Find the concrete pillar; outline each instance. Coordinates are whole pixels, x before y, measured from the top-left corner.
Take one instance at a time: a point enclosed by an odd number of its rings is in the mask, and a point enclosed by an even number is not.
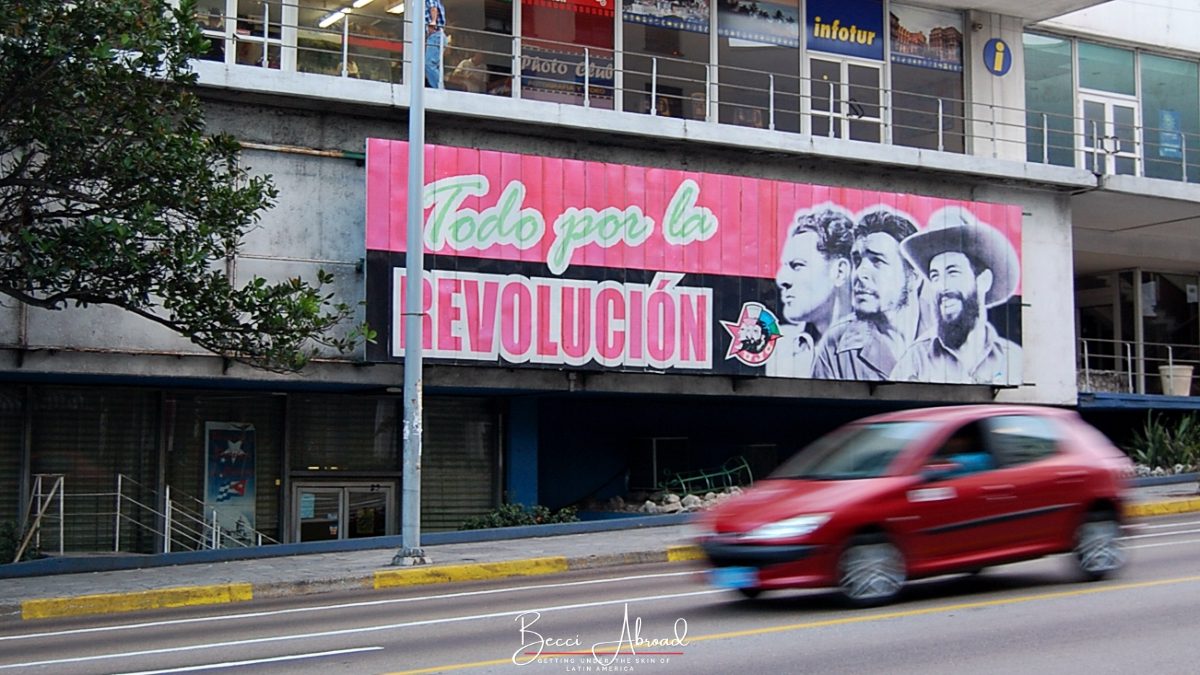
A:
[[[510,399],[507,420],[505,471],[506,489],[505,502],[530,506],[538,504],[538,447],[539,443],[538,424],[538,399],[531,397],[515,397]]]
[[[1023,24],[1019,18],[974,11],[968,13],[964,59],[969,104],[967,112],[974,155],[1026,162],[1025,97],[1023,46]],[[1011,55],[1011,65],[1004,75],[996,74],[988,67],[995,64],[995,55],[989,51],[990,63],[985,58],[985,51],[991,39],[1003,40],[1005,51]]]

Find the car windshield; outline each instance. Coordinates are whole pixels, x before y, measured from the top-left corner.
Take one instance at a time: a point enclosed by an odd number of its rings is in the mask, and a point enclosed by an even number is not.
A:
[[[794,456],[778,468],[770,477],[780,479],[834,480],[872,478],[885,475],[895,457],[916,438],[932,425],[927,422],[881,422],[844,427],[820,439]]]

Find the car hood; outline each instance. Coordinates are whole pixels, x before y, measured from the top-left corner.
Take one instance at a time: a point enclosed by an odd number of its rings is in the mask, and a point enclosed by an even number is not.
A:
[[[870,503],[874,498],[892,490],[907,479],[901,477],[883,477],[866,479],[821,481],[794,479],[782,479],[761,481],[738,497],[725,502],[709,512],[707,522],[717,533],[743,532],[763,524],[805,514],[836,512],[859,505]]]

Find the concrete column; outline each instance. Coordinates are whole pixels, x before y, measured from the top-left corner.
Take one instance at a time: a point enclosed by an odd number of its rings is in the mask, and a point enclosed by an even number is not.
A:
[[[506,439],[505,478],[507,488],[505,502],[530,506],[538,503],[538,447],[539,443],[538,424],[538,399],[531,397],[514,397],[509,402]]]
[[[1024,61],[1023,56],[1023,24],[1019,18],[981,12],[969,12],[964,45],[964,65],[968,95],[967,113],[972,143],[971,154],[1024,162],[1026,158]],[[993,38],[1002,40],[1011,56],[1011,68],[1003,75],[994,74],[985,62],[985,47]]]

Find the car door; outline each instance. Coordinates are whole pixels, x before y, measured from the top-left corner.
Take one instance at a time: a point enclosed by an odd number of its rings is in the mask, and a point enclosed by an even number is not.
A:
[[[928,456],[921,471],[922,479],[907,490],[904,514],[894,519],[892,526],[903,529],[908,535],[909,554],[918,565],[938,566],[978,555],[996,546],[1003,535],[1002,519],[1016,496],[1007,481],[997,477],[996,464],[983,440],[982,428],[973,422],[954,431]]]
[[[1062,430],[1052,418],[1035,415],[1000,415],[988,419],[983,422],[985,438],[1000,466],[997,476],[1003,484],[1012,486],[1013,504],[1007,515],[1008,525],[998,543],[1005,548],[1024,549],[1061,540],[1063,532],[1068,531],[1088,475],[1085,467],[1074,465],[1061,449]]]

